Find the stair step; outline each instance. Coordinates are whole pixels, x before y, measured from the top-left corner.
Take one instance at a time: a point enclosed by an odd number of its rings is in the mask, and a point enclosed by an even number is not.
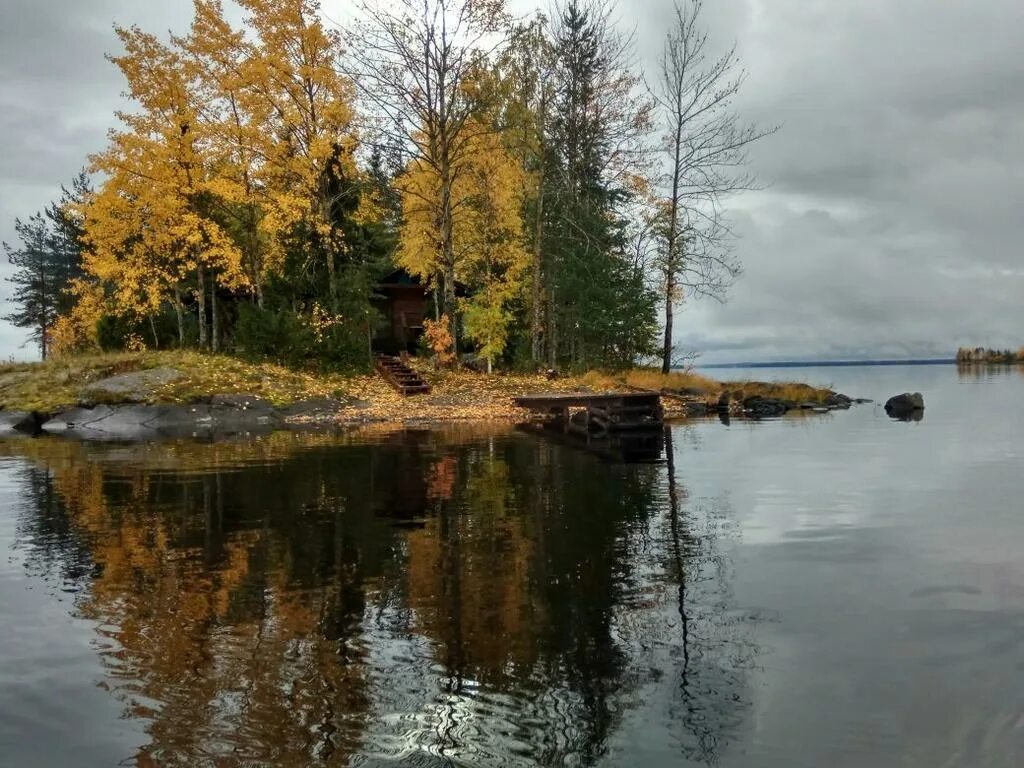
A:
[[[400,359],[389,356],[379,355],[375,361],[377,370],[394,389],[404,396],[409,395],[430,393],[430,388],[420,375],[404,364]]]

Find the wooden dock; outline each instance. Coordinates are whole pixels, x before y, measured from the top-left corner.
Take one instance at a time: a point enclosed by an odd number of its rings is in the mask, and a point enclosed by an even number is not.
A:
[[[417,394],[429,394],[430,386],[414,371],[403,363],[399,358],[383,355],[377,355],[375,365],[377,372],[401,394],[405,396]]]
[[[607,393],[557,393],[514,397],[515,405],[546,417],[567,432],[586,434],[606,434],[625,431],[658,429],[663,426],[663,413],[659,392],[633,392]]]

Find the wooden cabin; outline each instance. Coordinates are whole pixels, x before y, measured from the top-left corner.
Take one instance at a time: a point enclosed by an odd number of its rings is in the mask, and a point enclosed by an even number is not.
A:
[[[374,336],[374,351],[392,355],[402,352],[416,353],[424,329],[424,319],[434,317],[435,311],[433,289],[423,284],[420,278],[403,269],[398,269],[383,277],[376,287],[377,298],[373,302],[381,317]],[[456,283],[456,296],[463,297],[468,295],[464,285]]]
[[[432,294],[421,282],[419,278],[402,269],[398,269],[384,277],[376,287],[377,298],[372,302],[381,316],[374,337],[374,346],[377,351],[393,354],[404,351],[414,352],[423,333],[423,322],[432,303]]]

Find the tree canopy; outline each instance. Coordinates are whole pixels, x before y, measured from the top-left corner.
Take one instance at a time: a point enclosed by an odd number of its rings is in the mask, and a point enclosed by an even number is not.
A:
[[[653,140],[668,90],[652,98],[634,64],[633,41],[614,24],[614,6],[604,0],[568,0],[546,15],[515,22],[502,0],[363,0],[355,24],[343,30],[325,19],[317,0],[235,0],[244,21],[233,25],[219,0],[194,0],[193,22],[183,34],[163,36],[135,27],[115,27],[122,49],[108,57],[123,75],[131,105],[119,113],[107,145],[89,158],[90,181],[84,174],[48,210],[16,224],[21,246],[4,246],[15,268],[12,322],[31,329],[43,352],[118,347],[191,347],[275,358],[292,364],[368,366],[390,310],[381,279],[401,268],[424,291],[423,347],[430,351],[443,341],[447,361],[469,351],[491,366],[607,367],[631,365],[657,352],[658,304],[673,303],[675,286],[703,261],[680,224],[680,206],[703,198],[717,203],[726,189],[664,193]],[[686,167],[688,185],[702,174]]]

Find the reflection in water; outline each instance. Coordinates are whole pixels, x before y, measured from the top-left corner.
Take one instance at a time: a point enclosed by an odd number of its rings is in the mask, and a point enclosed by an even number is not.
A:
[[[992,380],[1015,375],[1024,376],[1024,364],[1001,364],[957,363],[957,369],[958,379],[963,382]]]
[[[111,755],[111,764],[127,758],[139,765],[317,765],[384,764],[404,760],[417,765],[588,765],[611,759],[613,744],[671,743],[694,762],[713,764],[746,718],[747,673],[753,665],[752,621],[732,606],[729,559],[720,545],[730,537],[727,503],[690,503],[675,466],[672,431],[663,435],[666,464],[604,464],[584,452],[516,433],[423,431],[354,438],[281,434],[251,442],[106,446],[42,439],[0,443],[0,454],[24,458],[21,480],[27,501],[19,519],[18,542],[31,572],[77,591],[75,614],[93,621],[108,686],[128,717],[144,723],[148,743],[135,756]],[[639,727],[629,716],[644,711]]]

